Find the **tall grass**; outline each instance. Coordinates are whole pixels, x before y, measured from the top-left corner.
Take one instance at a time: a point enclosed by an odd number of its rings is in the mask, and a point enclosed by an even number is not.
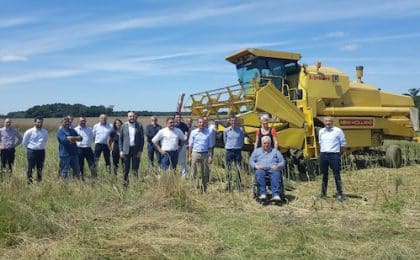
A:
[[[419,177],[420,166],[412,164],[399,169],[388,169],[375,165],[371,169],[359,170],[351,165],[342,175],[345,193],[350,198],[341,203],[330,197],[325,200],[316,197],[320,188],[319,176],[314,181],[298,183],[293,191],[286,192],[294,198],[285,206],[262,206],[254,201],[251,194],[252,176],[245,171],[242,175],[244,192],[225,190],[225,169],[220,166],[224,155],[218,151],[215,162],[211,168],[211,182],[207,193],[202,194],[193,181],[181,178],[179,173],[171,174],[147,167],[145,152],[142,157],[141,171],[143,178],[130,177],[130,185],[126,190],[123,186],[121,171],[116,179],[108,174],[100,160],[98,182],[72,180],[65,182],[58,180],[58,145],[52,134],[47,147],[47,156],[43,182],[26,185],[26,157],[22,148],[18,148],[14,174],[6,174],[0,184],[0,258],[145,258],[356,258],[416,258],[420,253],[420,228],[418,220],[420,215]],[[331,180],[328,193],[333,193],[335,187]]]

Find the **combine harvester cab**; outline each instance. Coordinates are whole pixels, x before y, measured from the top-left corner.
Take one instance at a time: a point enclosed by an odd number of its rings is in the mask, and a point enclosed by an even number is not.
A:
[[[270,123],[277,131],[277,137],[280,150],[299,164],[303,162],[314,161],[318,158],[319,154],[317,139],[317,129],[323,126],[322,121],[323,116],[333,116],[335,125],[343,129],[346,135],[349,151],[361,150],[371,147],[381,146],[384,139],[414,140],[418,129],[418,112],[411,97],[382,92],[376,88],[362,81],[363,67],[357,66],[357,78],[356,82],[350,82],[348,76],[337,69],[326,67],[322,67],[319,61],[315,66],[299,65],[301,55],[297,53],[282,52],[256,49],[244,49],[230,55],[225,59],[236,65],[239,83],[235,85],[190,95],[189,101],[184,108],[190,109],[192,116],[205,116],[215,120],[220,132],[226,127],[226,120],[231,114],[235,114],[240,120],[247,135],[245,150],[251,150],[254,142],[256,129],[260,126],[259,117],[263,114],[268,114],[271,119]],[[386,153],[388,161],[396,166],[400,166],[401,151],[394,147]],[[223,147],[223,141],[219,139],[216,145]]]

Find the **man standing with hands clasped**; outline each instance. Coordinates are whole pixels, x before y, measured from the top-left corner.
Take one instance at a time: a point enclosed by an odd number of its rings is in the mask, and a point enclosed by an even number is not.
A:
[[[192,131],[189,138],[189,143],[188,147],[189,149],[188,156],[188,160],[191,164],[192,172],[192,177],[197,179],[197,167],[200,167],[201,171],[201,187],[202,191],[206,192],[209,179],[209,166],[212,162],[213,144],[211,140],[211,135],[208,129],[209,128],[205,128],[204,118],[200,117],[197,124],[197,128]]]
[[[162,129],[153,137],[152,141],[156,148],[162,155],[161,161],[161,165],[162,169],[167,170],[167,169],[171,170],[175,170],[178,162],[179,151],[186,141],[186,137],[179,128],[174,127],[174,118],[168,117],[166,123],[166,127]]]
[[[335,181],[337,193],[336,195],[338,200],[342,201],[344,199],[343,194],[342,184],[340,175],[341,161],[341,152],[343,152],[346,145],[346,142],[344,132],[340,128],[333,126],[333,117],[328,116],[323,119],[324,126],[319,132],[320,156],[320,169],[323,176],[322,183],[321,193],[321,197],[327,197],[328,177],[328,170],[329,166],[332,169]]]
[[[1,164],[1,168],[2,172],[6,172],[6,167],[8,167],[9,171],[13,173],[13,166],[15,159],[15,148],[22,143],[22,137],[18,130],[12,127],[12,121],[10,118],[6,118],[4,122],[4,127],[0,129],[0,148]]]
[[[140,159],[144,144],[144,132],[143,127],[141,123],[137,122],[137,115],[132,111],[128,113],[128,122],[125,122],[121,128],[120,138],[119,140],[120,156],[124,162],[124,170],[123,168],[124,176],[124,186],[128,186],[129,181],[130,163],[135,176],[138,177],[138,172],[140,163]]]

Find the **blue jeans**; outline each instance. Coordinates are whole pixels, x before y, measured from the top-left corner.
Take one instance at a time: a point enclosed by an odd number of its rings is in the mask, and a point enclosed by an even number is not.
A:
[[[231,164],[232,162],[236,162],[239,166],[240,165],[242,160],[241,149],[226,149],[226,154],[225,158],[228,170],[229,168],[230,170]]]
[[[280,195],[282,193],[281,190],[282,186],[283,188],[282,181],[282,174],[280,170],[270,170],[272,169],[266,170],[260,169],[255,171],[255,177],[257,182],[259,194],[260,195],[264,194],[265,195],[267,194],[266,183],[266,176],[269,175],[270,177],[270,182],[271,186],[272,196]]]
[[[165,170],[169,169],[172,170],[176,169],[176,168],[178,161],[178,152],[177,150],[175,151],[166,151],[164,155],[162,155],[161,162],[161,168]]]
[[[63,179],[67,179],[68,177],[68,172],[71,166],[73,173],[73,177],[79,178],[80,169],[79,160],[78,154],[77,154],[69,156],[61,157],[60,158],[60,175]]]
[[[343,193],[340,173],[341,165],[341,157],[340,153],[327,153],[321,152],[320,157],[320,170],[323,176],[322,183],[322,187],[321,191],[322,195],[326,195],[327,193],[328,181],[328,170],[329,166],[332,169],[335,181],[337,193],[337,195],[343,195]]]
[[[42,179],[42,170],[44,165],[45,157],[45,150],[33,150],[28,148],[27,151],[28,170],[27,171],[28,182],[32,184],[32,174],[33,168],[37,167],[36,168],[37,172],[37,181],[41,181]]]
[[[156,154],[157,164],[160,165],[161,163],[161,155],[160,153],[154,145],[153,143],[148,143],[147,150],[148,148],[148,164],[149,166],[153,166],[154,164],[154,157]]]

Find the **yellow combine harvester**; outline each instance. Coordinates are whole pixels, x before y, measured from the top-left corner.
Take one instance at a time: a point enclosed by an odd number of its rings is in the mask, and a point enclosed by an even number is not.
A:
[[[226,60],[236,65],[239,80],[239,84],[227,87],[190,95],[190,102],[184,107],[191,111],[192,116],[207,116],[221,122],[233,112],[241,120],[247,135],[248,143],[252,144],[255,140],[255,132],[260,125],[258,117],[262,114],[269,114],[271,118],[271,126],[277,130],[277,136],[279,147],[283,152],[307,159],[318,159],[319,152],[317,140],[317,129],[322,126],[321,120],[325,116],[333,116],[335,125],[343,129],[345,133],[349,151],[359,150],[382,145],[384,139],[394,139],[415,140],[418,129],[418,111],[415,107],[411,97],[383,92],[373,86],[362,81],[363,73],[363,66],[356,67],[357,81],[351,82],[346,74],[334,68],[321,66],[320,61],[314,66],[302,65],[298,63],[302,55],[294,53],[254,49],[245,49],[228,56]],[[387,153],[387,160],[397,166],[401,163],[401,150],[392,145]],[[218,130],[223,131],[223,125],[219,124]]]

